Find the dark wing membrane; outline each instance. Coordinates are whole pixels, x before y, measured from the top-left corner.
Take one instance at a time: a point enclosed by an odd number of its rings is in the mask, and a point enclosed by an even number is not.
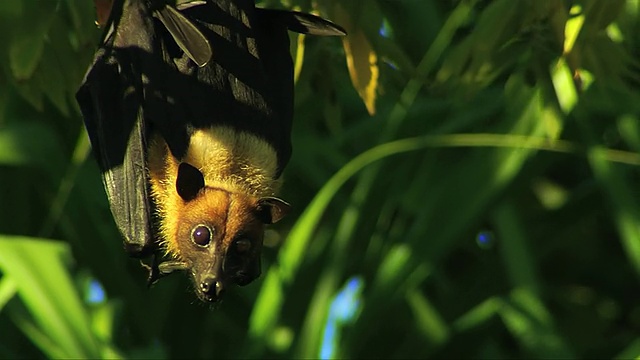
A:
[[[345,35],[346,33],[341,27],[317,16],[298,12],[256,8],[255,12],[254,31],[257,42],[259,55],[266,78],[267,86],[265,93],[270,103],[270,107],[275,110],[276,118],[274,118],[272,124],[282,136],[276,137],[279,161],[278,177],[283,170],[289,159],[291,152],[290,134],[293,117],[294,89],[294,83],[293,64],[290,53],[288,30],[315,35]]]
[[[278,177],[290,158],[291,152],[290,135],[293,118],[294,88],[293,62],[290,53],[288,29],[287,24],[283,23],[278,16],[272,16],[281,13],[262,9],[256,9],[256,20],[253,24],[260,58],[266,77],[268,89],[267,93],[271,106],[276,112],[277,119],[274,119],[273,125],[279,128],[278,133],[283,134],[277,147],[279,160]]]
[[[141,254],[147,245],[152,243],[153,238],[151,228],[151,209],[148,201],[147,178],[145,167],[145,146],[144,123],[136,86],[122,81],[116,65],[106,56],[99,56],[90,71],[76,96],[84,117],[86,127],[101,171],[106,192],[116,224],[125,238],[126,248],[134,255]]]
[[[150,25],[141,18],[138,12],[133,12],[132,16],[121,18],[114,29],[109,30],[109,35],[97,53],[93,63],[76,95],[97,162],[102,172],[103,181],[115,222],[124,237],[127,249],[132,255],[144,256],[153,242],[152,217],[152,206],[149,202],[145,156],[146,150],[145,136],[146,130],[142,107],[143,99],[142,76],[131,63],[133,57],[124,55],[118,47],[129,47],[126,32],[134,31],[138,35],[135,40],[140,42],[141,35],[153,29],[142,25]]]
[[[347,34],[345,30],[340,26],[325,19],[311,14],[293,11],[280,10],[272,9],[256,8],[257,12],[261,13],[261,16],[271,18],[274,22],[279,22],[286,25],[288,30],[300,33],[313,35],[326,36],[343,36]]]
[[[154,16],[158,18],[162,22],[178,45],[198,66],[203,67],[208,63],[212,56],[212,50],[208,40],[197,27],[196,25],[174,8],[168,5],[166,5],[154,12]],[[199,2],[190,5],[194,6],[203,5]],[[190,3],[183,5],[187,7]]]

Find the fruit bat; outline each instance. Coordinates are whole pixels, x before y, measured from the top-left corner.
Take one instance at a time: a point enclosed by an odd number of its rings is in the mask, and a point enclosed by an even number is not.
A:
[[[283,171],[291,155],[290,133],[293,114],[293,67],[289,49],[288,30],[313,35],[346,35],[341,27],[319,17],[304,13],[256,8],[253,0],[114,0],[107,22],[103,21],[104,33],[94,59],[76,96],[99,168],[115,222],[123,236],[126,250],[135,258],[153,257],[152,264],[147,266],[150,284],[176,270],[186,270],[192,278],[196,293],[201,300],[215,303],[230,284],[246,285],[261,275],[260,257],[265,225],[277,222],[289,211],[289,204],[277,197]],[[100,0],[103,14],[105,0]]]

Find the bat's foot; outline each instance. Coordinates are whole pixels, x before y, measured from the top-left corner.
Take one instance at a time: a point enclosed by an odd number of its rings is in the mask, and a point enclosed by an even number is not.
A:
[[[152,265],[148,265],[141,260],[141,266],[148,271],[147,286],[150,287],[156,283],[159,279],[168,275],[176,271],[185,270],[189,267],[186,263],[177,261],[168,261],[160,262],[158,255],[153,255]]]
[[[148,287],[150,287],[154,284],[162,277],[160,273],[160,272],[156,258],[156,256],[153,256],[153,261],[151,265],[149,265],[140,260],[140,263],[143,268],[148,271],[147,284]]]

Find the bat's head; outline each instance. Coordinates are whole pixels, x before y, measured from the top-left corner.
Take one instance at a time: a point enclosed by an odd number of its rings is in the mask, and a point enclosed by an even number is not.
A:
[[[289,205],[282,200],[272,197],[257,198],[251,195],[205,186],[203,175],[194,167],[183,162],[179,168],[176,189],[183,202],[182,211],[178,214],[175,230],[175,239],[180,258],[185,262],[190,270],[196,293],[202,301],[216,302],[230,284],[245,285],[257,278],[261,272],[260,257],[265,225],[277,222],[289,211]]]

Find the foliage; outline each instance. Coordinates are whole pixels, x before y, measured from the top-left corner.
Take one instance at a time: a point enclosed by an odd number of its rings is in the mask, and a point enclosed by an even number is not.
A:
[[[640,164],[640,1],[636,0],[281,0],[263,0],[263,6],[314,11],[345,26],[351,34],[343,40],[292,35],[292,50],[296,65],[296,114],[293,158],[287,170],[283,197],[296,206],[293,214],[269,234],[261,278],[249,286],[232,290],[215,310],[198,303],[185,276],[173,275],[148,290],[137,260],[127,258],[109,212],[101,182],[73,96],[92,57],[99,34],[92,0],[42,0],[38,1],[0,1],[0,334],[0,357],[146,357],[275,357],[280,358],[465,357],[628,358],[640,356],[640,194],[638,187]]]

